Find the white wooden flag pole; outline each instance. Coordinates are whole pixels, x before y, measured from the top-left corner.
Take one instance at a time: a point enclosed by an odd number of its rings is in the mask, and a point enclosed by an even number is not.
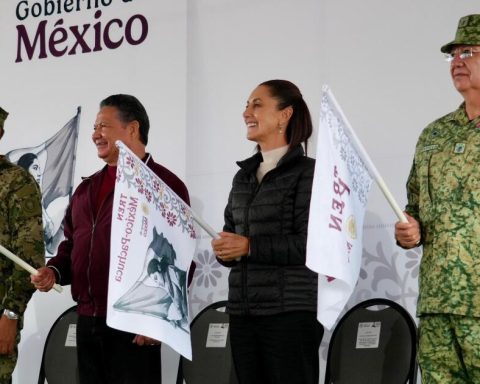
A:
[[[30,265],[6,248],[4,246],[0,245],[0,252],[5,256],[14,262],[19,266],[24,269],[32,275],[37,275],[38,271]],[[64,290],[63,289],[60,285],[56,284],[54,284],[53,289],[60,293]]]

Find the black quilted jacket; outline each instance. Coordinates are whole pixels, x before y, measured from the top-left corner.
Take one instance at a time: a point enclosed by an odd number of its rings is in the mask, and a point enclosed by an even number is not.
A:
[[[267,173],[259,185],[256,176],[256,171],[262,159],[262,154],[258,153],[250,158],[237,163],[241,168],[235,176],[225,212],[225,222],[224,231],[236,233],[250,238],[250,256],[241,258],[240,262],[222,263],[230,268],[228,309],[229,313],[239,315],[270,315],[290,311],[306,310],[316,312],[317,300],[317,274],[309,270],[305,265],[306,245],[310,198],[315,164],[315,160],[304,155],[303,147],[299,146],[292,149],[281,159],[276,168]]]

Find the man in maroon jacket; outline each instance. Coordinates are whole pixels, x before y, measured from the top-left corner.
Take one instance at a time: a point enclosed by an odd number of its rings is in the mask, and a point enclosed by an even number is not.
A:
[[[188,192],[182,181],[166,168],[154,162],[150,154],[145,151],[148,140],[149,122],[148,116],[142,104],[133,96],[120,94],[111,96],[102,101],[95,121],[92,139],[97,149],[98,156],[106,162],[106,167],[91,176],[84,179],[77,188],[65,215],[64,224],[65,240],[60,244],[57,255],[48,262],[47,267],[41,268],[37,276],[32,277],[32,281],[37,289],[44,291],[50,290],[55,282],[64,285],[71,284],[72,297],[78,303],[77,348],[80,378],[82,384],[118,384],[161,383],[161,365],[160,342],[142,335],[136,335],[109,328],[106,323],[108,280],[110,253],[110,237],[112,209],[118,152],[115,142],[119,139],[140,158],[178,195],[188,204],[189,198]]]

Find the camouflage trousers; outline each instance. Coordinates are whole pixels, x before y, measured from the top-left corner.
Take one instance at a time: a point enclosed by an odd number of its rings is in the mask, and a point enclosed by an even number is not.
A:
[[[0,355],[0,384],[11,384],[11,378],[13,371],[14,371],[17,360],[17,351],[12,355]]]
[[[17,363],[18,351],[17,347],[20,341],[20,333],[18,330],[16,338],[16,344],[14,349],[14,353],[11,355],[0,355],[0,384],[11,384],[11,377]],[[22,325],[22,323],[19,324]]]
[[[449,314],[434,314],[432,315],[422,315],[420,319],[418,359],[421,371],[422,384],[473,384],[480,383],[480,318],[469,317]]]

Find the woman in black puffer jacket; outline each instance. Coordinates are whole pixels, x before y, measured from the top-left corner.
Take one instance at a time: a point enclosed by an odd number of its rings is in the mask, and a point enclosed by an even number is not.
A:
[[[319,363],[318,350],[324,330],[316,319],[317,295],[317,275],[305,266],[306,246],[310,199],[315,161],[305,155],[302,144],[307,148],[307,141],[313,130],[309,111],[298,88],[287,80],[269,80],[255,88],[249,98],[243,115],[247,128],[247,138],[257,143],[257,154],[239,163],[240,169],[235,176],[225,212],[225,225],[219,239],[211,242],[220,264],[230,267],[228,310],[230,316],[231,344],[236,371],[241,384],[273,383],[319,384]]]

